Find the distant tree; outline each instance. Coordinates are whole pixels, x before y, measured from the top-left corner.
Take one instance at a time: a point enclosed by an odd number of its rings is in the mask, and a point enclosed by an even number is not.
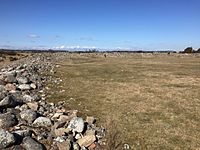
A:
[[[200,47],[196,52],[196,53],[200,53]]]
[[[188,47],[182,52],[185,53],[193,53],[193,48],[192,47]]]

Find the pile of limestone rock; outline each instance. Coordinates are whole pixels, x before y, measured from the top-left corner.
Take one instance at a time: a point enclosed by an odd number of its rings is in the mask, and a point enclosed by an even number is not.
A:
[[[77,116],[77,110],[65,110],[65,102],[51,103],[46,102],[46,94],[44,88],[46,82],[50,78],[41,75],[41,72],[48,71],[54,72],[52,70],[55,66],[50,63],[51,57],[36,54],[34,57],[22,60],[18,63],[12,65],[5,68],[1,69],[0,74],[0,149],[31,150],[41,150],[46,149],[57,150],[84,150],[86,149],[93,150],[104,149],[100,146],[104,144],[103,140],[105,135],[105,129],[102,127],[97,127],[94,123],[96,118],[87,116],[85,119]]]

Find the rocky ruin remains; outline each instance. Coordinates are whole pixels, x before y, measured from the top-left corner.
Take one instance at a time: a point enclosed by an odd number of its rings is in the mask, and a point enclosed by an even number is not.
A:
[[[52,60],[60,59],[65,54],[60,54],[59,58],[56,53],[54,54],[34,54],[33,56],[16,61],[11,65],[1,68],[0,75],[0,149],[25,150],[43,150],[47,149],[54,150],[94,150],[103,149],[101,145],[106,144],[104,143],[105,129],[102,127],[98,127],[94,124],[95,118],[89,115],[85,120],[81,117],[77,115],[77,110],[66,110],[64,106],[66,102],[62,101],[55,104],[46,102],[46,96],[45,85],[46,81],[53,82],[55,79],[57,83],[60,81],[50,76],[43,76],[41,72],[49,72],[54,73],[54,68],[59,66],[53,65]]]

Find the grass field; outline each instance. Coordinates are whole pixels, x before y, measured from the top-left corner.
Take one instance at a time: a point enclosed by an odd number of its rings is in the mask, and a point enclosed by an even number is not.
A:
[[[57,63],[60,65],[55,76],[59,77],[63,80],[60,85],[53,84],[49,85],[52,89],[53,94],[47,100],[56,102],[64,99],[67,103],[66,107],[72,109],[78,109],[83,116],[92,115],[97,117],[97,122],[104,124],[109,120],[114,120],[117,127],[113,130],[121,132],[121,141],[130,145],[132,149],[196,149],[200,148],[200,56],[196,57],[192,55],[159,55],[125,54],[117,56],[113,54],[108,54],[107,59],[100,55],[90,54],[69,54],[64,61]]]

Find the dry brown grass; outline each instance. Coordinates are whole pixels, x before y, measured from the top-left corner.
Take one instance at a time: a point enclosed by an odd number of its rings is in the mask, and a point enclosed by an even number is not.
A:
[[[14,52],[13,50],[13,52],[11,51],[7,52],[7,51],[0,50],[0,57],[3,58],[3,61],[0,61],[0,68],[1,68],[8,65],[17,60],[27,57],[31,55],[31,53]]]
[[[48,86],[52,87],[51,93],[53,93],[48,100],[56,102],[64,99],[67,103],[66,107],[72,109],[78,109],[82,115],[93,115],[97,117],[99,122],[106,122],[107,116],[113,116],[121,133],[121,139],[132,147],[132,149],[196,149],[200,147],[200,78],[200,58],[192,55],[180,55],[176,56],[160,55],[146,55],[136,54],[119,56],[109,55],[106,59],[102,56],[97,56],[94,54],[70,54],[64,61],[59,63],[60,67],[57,70],[56,76],[62,78],[63,82],[58,85],[54,84]]]

